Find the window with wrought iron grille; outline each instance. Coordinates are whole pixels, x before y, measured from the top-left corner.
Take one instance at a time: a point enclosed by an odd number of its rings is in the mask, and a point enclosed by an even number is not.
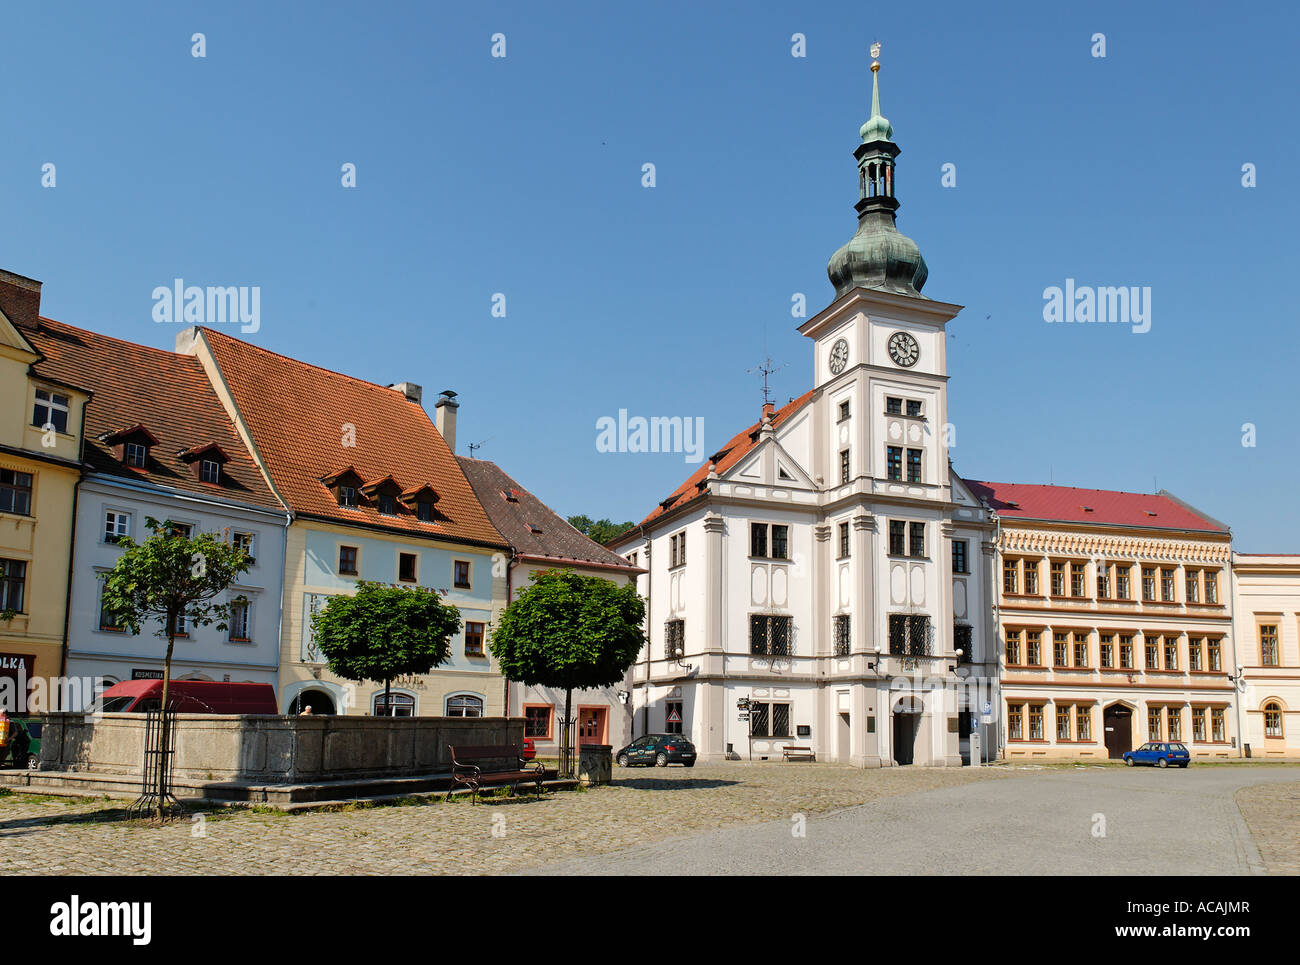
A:
[[[970,624],[954,624],[954,649],[960,651],[958,658],[958,663],[970,663],[973,659],[972,649],[973,629]]]
[[[790,703],[750,703],[750,734],[755,737],[766,737],[781,738],[791,736],[790,723]]]
[[[851,648],[850,615],[842,614],[834,617],[833,625],[834,637],[834,652],[836,656],[848,656]]]
[[[889,634],[890,654],[894,656],[928,656],[931,652],[932,634],[928,615],[912,614],[889,614]]]
[[[753,614],[751,618],[751,653],[757,655],[786,656],[791,655],[792,618],[788,616]]]
[[[665,625],[665,656],[670,659],[676,659],[684,655],[684,620],[676,619],[667,621]]]

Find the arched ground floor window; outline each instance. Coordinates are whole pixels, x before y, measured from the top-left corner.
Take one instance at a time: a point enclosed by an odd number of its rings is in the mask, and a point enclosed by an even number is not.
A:
[[[447,697],[446,708],[446,716],[453,717],[482,717],[484,708],[483,698],[474,695],[464,694],[459,694]]]
[[[410,717],[414,715],[415,699],[411,695],[399,692],[393,692],[389,695],[387,703],[384,692],[380,692],[373,697],[373,716]]]

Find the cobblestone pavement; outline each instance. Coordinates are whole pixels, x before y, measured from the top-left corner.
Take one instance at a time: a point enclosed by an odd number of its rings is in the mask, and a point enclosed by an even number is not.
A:
[[[1284,875],[1300,875],[1300,782],[1264,784],[1245,788],[1236,793],[1236,802],[1256,844],[1265,869],[1269,874]]]
[[[490,799],[474,807],[467,801],[290,814],[236,810],[207,816],[200,825],[187,818],[159,828],[143,822],[122,822],[121,802],[55,799],[16,795],[0,798],[0,874],[403,874],[508,873],[567,857],[591,855],[741,823],[788,820],[793,813],[818,814],[891,796],[1012,778],[1015,772],[1003,769],[887,769],[868,771],[832,765],[731,763],[684,768],[616,770],[614,785],[577,792],[559,792],[542,799]]]
[[[617,772],[613,786],[532,798],[436,803],[292,814],[239,810],[209,813],[198,824],[190,817],[161,827],[122,820],[121,803],[13,795],[0,797],[0,874],[323,874],[572,873],[1001,873],[1030,872],[1174,874],[1300,871],[1300,768],[1212,767],[1173,772],[1109,768],[853,769],[830,764],[730,764]],[[1109,826],[1105,839],[1090,834],[1095,813],[1105,813]],[[792,838],[794,814],[807,815],[807,838]]]

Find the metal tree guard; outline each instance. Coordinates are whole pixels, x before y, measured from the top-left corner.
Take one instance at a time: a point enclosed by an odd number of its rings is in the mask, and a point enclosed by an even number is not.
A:
[[[175,748],[174,713],[161,709],[147,713],[142,790],[141,794],[128,809],[128,817],[143,817],[149,814],[165,814],[167,810],[182,811],[182,806],[171,790],[172,767]]]

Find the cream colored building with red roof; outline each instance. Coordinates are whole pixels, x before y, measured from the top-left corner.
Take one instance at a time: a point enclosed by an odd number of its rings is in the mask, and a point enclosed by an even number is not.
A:
[[[292,517],[287,536],[280,644],[279,698],[286,713],[310,706],[314,712],[407,716],[500,716],[504,708],[504,684],[487,647],[488,626],[504,604],[509,545],[490,521],[454,456],[456,403],[449,393],[436,402],[437,426],[423,407],[421,387],[407,382],[385,387],[273,353],[210,328],[188,328],[177,334],[177,350],[198,358],[268,486]],[[460,609],[463,629],[452,641],[450,659],[430,673],[394,680],[391,705],[384,703],[384,682],[353,683],[331,675],[311,633],[311,618],[333,595],[351,593],[359,580],[430,587]]]
[[[1244,687],[1239,696],[1242,739],[1252,758],[1300,758],[1300,554],[1233,554],[1233,599],[1237,662],[1243,673]]]
[[[702,759],[781,760],[791,747],[811,749],[818,758],[870,767],[902,764],[959,765],[969,754],[972,728],[987,748],[993,730],[982,723],[984,704],[995,700],[997,652],[991,645],[992,527],[985,509],[950,468],[945,326],[961,308],[920,295],[928,270],[915,244],[895,229],[894,162],[899,152],[876,96],[854,156],[858,167],[857,234],[831,258],[827,272],[836,292],[831,304],[798,328],[812,342],[813,388],[783,407],[765,406],[760,420],[735,436],[634,528],[608,544],[647,572],[638,582],[648,602],[648,648],[633,672],[634,733],[682,732],[694,741]]]
[[[1225,525],[1165,492],[1144,494],[1065,487],[971,481],[970,486],[996,517],[999,584],[996,619],[1002,647],[999,746],[1009,760],[1114,759],[1148,741],[1178,741],[1186,744],[1194,759],[1236,757],[1242,752],[1235,697],[1239,673],[1233,638],[1230,531]]]

